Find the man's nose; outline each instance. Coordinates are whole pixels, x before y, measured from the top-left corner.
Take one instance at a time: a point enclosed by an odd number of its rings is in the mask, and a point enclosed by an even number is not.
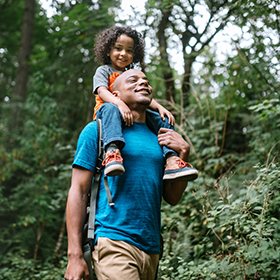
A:
[[[148,86],[146,85],[148,85],[148,81],[145,79],[140,78],[139,80],[139,84],[142,85]]]

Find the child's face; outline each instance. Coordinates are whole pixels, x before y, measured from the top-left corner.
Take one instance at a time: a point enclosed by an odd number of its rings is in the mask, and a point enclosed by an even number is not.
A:
[[[118,38],[115,43],[111,48],[111,50],[108,54],[111,60],[111,65],[114,69],[122,71],[124,71],[126,66],[127,66],[132,63],[133,59],[134,49],[134,40],[130,37],[124,34],[123,34],[118,37]]]

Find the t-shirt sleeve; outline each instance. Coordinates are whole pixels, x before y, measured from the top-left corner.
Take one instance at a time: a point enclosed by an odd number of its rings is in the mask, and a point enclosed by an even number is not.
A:
[[[77,144],[77,147],[73,163],[72,162],[72,167],[78,166],[84,168],[93,172],[95,171],[95,166],[97,161],[98,155],[98,142],[97,127],[97,123],[96,121],[92,121],[84,128],[80,134]]]
[[[105,66],[99,66],[96,71],[94,76],[93,77],[93,93],[96,94],[97,94],[97,89],[102,86],[108,88],[108,81],[109,75],[108,71]]]

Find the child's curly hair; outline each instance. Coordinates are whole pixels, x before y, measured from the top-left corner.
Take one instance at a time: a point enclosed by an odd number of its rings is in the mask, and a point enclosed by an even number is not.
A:
[[[111,48],[115,43],[116,41],[123,33],[134,40],[134,47],[133,62],[126,68],[133,68],[134,65],[139,62],[142,66],[144,62],[144,40],[142,34],[138,32],[130,27],[126,26],[114,26],[101,32],[97,34],[94,48],[96,62],[104,65],[112,63],[108,54],[111,50]]]

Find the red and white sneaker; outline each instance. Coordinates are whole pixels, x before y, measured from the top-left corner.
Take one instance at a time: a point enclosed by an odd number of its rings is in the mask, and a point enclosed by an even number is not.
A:
[[[108,151],[105,156],[105,158],[102,163],[102,167],[103,165],[105,167],[104,172],[105,176],[115,176],[122,175],[125,171],[123,164],[123,159],[121,156],[120,150],[118,149],[116,149],[112,151]]]
[[[168,158],[166,162],[166,166],[163,178],[163,180],[178,181],[192,181],[198,178],[198,170],[196,169],[190,164],[184,161],[178,157],[177,156],[173,156],[173,157]]]

